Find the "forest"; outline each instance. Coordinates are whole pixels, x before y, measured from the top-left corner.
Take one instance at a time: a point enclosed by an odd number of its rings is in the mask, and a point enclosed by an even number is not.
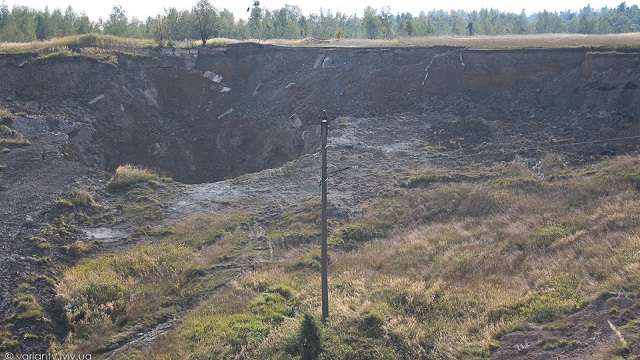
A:
[[[218,9],[208,0],[200,0],[192,9],[179,10],[174,7],[165,9],[163,13],[141,19],[134,17],[129,18],[121,6],[114,6],[108,18],[93,21],[83,12],[79,13],[70,6],[65,9],[34,9],[28,6],[14,6],[10,9],[4,0],[0,6],[0,42],[30,42],[86,33],[98,33],[115,35],[120,37],[154,39],[159,46],[172,46],[176,41],[199,40],[204,47],[209,38],[248,39],[300,39],[309,37],[317,39],[343,38],[360,39],[391,39],[401,37],[462,36],[559,33],[602,34],[635,32],[640,29],[640,9],[637,5],[627,6],[625,2],[614,8],[595,9],[588,5],[577,12],[568,11],[556,12],[543,11],[527,15],[523,10],[520,14],[485,8],[468,12],[460,10],[440,10],[422,11],[418,14],[404,13],[393,14],[388,6],[378,9],[366,7],[361,18],[355,14],[350,15],[321,8],[317,13],[303,14],[299,6],[289,5],[273,10],[261,6],[259,1],[254,1],[247,20],[237,17],[227,9]]]

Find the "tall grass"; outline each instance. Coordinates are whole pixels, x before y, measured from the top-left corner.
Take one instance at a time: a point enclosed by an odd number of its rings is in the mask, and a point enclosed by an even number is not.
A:
[[[138,48],[147,48],[151,47],[155,44],[152,40],[146,39],[123,38],[111,35],[90,33],[92,34],[86,34],[76,35],[29,43],[0,43],[0,53],[26,53],[31,52],[36,53],[47,52],[51,52],[51,49],[66,48],[90,48],[92,47],[104,49],[121,50],[128,50]]]
[[[133,246],[124,253],[104,254],[91,259],[85,259],[65,271],[56,287],[58,308],[63,312],[67,326],[71,331],[69,337],[61,347],[61,351],[72,351],[88,353],[105,350],[114,336],[137,326],[150,326],[175,312],[178,304],[185,301],[191,301],[209,290],[209,286],[215,287],[229,280],[238,270],[218,271],[216,267],[231,261],[236,253],[245,251],[243,241],[246,237],[243,227],[249,220],[248,216],[240,214],[218,215],[200,214],[178,222],[162,232],[164,236],[153,242],[142,243]],[[215,272],[217,277],[200,281],[207,271]],[[74,198],[86,199],[84,191],[79,191]]]
[[[129,164],[125,164],[117,168],[115,173],[107,184],[107,188],[113,191],[125,190],[137,184],[141,183],[152,182],[159,179],[159,176],[147,169]]]
[[[505,172],[500,169],[487,169],[490,173],[501,172],[501,177],[485,176],[479,181],[433,182],[426,188],[395,189],[387,192],[373,202],[363,217],[335,230],[343,236],[360,236],[344,230],[377,225],[381,222],[401,225],[389,230],[386,236],[368,236],[349,250],[333,250],[330,263],[330,320],[318,328],[321,349],[316,355],[323,359],[418,358],[489,358],[491,350],[499,346],[498,337],[514,330],[562,318],[603,292],[638,291],[640,259],[640,230],[639,157],[624,157],[599,164],[596,168],[570,170],[551,181],[533,177],[527,169]],[[300,356],[305,348],[300,335],[306,314],[320,317],[320,281],[316,266],[298,266],[313,261],[316,251],[306,250],[259,268],[193,310],[175,331],[164,337],[145,353],[147,357],[200,356],[214,351],[222,358],[286,358]]]

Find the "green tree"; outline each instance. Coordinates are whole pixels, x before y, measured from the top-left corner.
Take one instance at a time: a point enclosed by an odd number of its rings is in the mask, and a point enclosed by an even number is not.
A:
[[[11,42],[32,42],[36,40],[35,14],[33,10],[25,6],[14,6],[8,16],[3,27],[0,31],[0,41]]]
[[[364,19],[363,19],[365,31],[366,38],[371,39],[375,39],[379,38],[382,31],[382,22],[380,18],[377,14],[377,10],[372,8],[371,6],[367,6],[364,11]]]
[[[176,9],[177,14],[175,19],[171,19],[174,16],[171,8],[168,15],[170,18],[169,22],[175,21],[173,39],[176,40],[192,39],[196,39],[198,35],[195,30],[193,26],[192,13],[188,10],[183,10],[178,12]]]
[[[96,32],[97,30],[93,24],[85,13],[81,13],[77,20],[75,24],[75,30],[76,34],[85,34],[93,32]]]
[[[52,37],[54,32],[51,28],[50,14],[46,6],[44,11],[38,13],[35,18],[35,23],[36,29],[35,28],[36,35],[37,40],[43,40],[48,39]]]
[[[219,36],[226,38],[237,38],[237,30],[235,26],[235,20],[234,16],[232,12],[225,8],[224,10],[220,12],[218,17],[219,21]]]
[[[414,21],[413,17],[410,12],[405,12],[405,13],[398,15],[395,21],[396,27],[395,33],[399,36],[414,36],[414,27],[413,23]]]
[[[0,5],[0,32],[6,23],[10,14],[9,9],[6,3],[7,2],[3,0],[3,1]]]
[[[129,24],[126,14],[120,5],[117,5],[113,7],[108,20],[104,24],[104,28],[103,33],[108,34],[124,37],[128,35],[129,29],[128,30]]]
[[[273,35],[277,38],[294,39],[300,37],[300,29],[298,23],[299,19],[301,16],[301,11],[298,6],[284,5],[286,6],[274,12],[273,17],[274,33]]]
[[[535,25],[535,32],[539,34],[548,32],[549,22],[549,14],[546,9],[542,12],[537,13],[537,19]]]
[[[199,0],[196,5],[192,10],[192,15],[194,26],[202,42],[202,46],[206,46],[207,40],[213,36],[217,36],[219,28],[217,9],[210,4],[208,0]]]
[[[242,19],[239,19],[237,23],[235,24],[236,34],[235,38],[240,39],[248,39],[249,37],[249,31],[247,23]]]
[[[249,33],[252,37],[259,39],[261,36],[261,32],[263,13],[259,0],[255,0],[251,9],[250,16],[248,21]]]
[[[169,19],[165,16],[159,14],[154,18],[148,18],[147,24],[148,30],[151,34],[158,45],[158,46],[163,47],[165,42],[171,39],[173,27],[172,29]]]
[[[393,16],[391,10],[389,6],[384,6],[379,16],[380,20],[382,33],[382,38],[389,39],[394,37],[393,28]]]

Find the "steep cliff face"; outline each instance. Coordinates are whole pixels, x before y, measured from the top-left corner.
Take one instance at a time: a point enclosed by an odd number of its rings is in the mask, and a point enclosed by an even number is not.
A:
[[[590,140],[615,137],[638,129],[637,115],[640,97],[640,54],[590,53],[585,50],[512,50],[496,51],[441,47],[427,48],[294,48],[254,44],[238,44],[220,48],[195,51],[177,51],[157,56],[120,55],[116,65],[79,57],[57,59],[33,60],[28,55],[0,57],[0,97],[28,104],[34,112],[45,111],[58,116],[53,127],[69,135],[69,156],[86,164],[108,170],[128,162],[156,168],[182,182],[205,182],[218,180],[275,166],[317,149],[319,140],[318,121],[321,110],[326,109],[332,118],[343,116],[367,117],[403,113],[419,115],[436,112],[449,114],[457,118],[447,132],[450,136],[472,142],[499,140],[504,134],[530,132],[539,127],[559,128],[558,136],[571,134],[575,139]]]

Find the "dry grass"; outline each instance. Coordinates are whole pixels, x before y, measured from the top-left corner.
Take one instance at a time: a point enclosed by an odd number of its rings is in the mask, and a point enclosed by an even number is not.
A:
[[[58,307],[62,310],[71,333],[64,343],[54,346],[61,353],[69,352],[88,353],[99,351],[113,339],[141,326],[152,326],[177,310],[183,301],[196,299],[204,293],[228,281],[238,273],[237,269],[224,270],[228,262],[252,254],[254,244],[245,241],[248,237],[243,226],[250,220],[248,216],[240,214],[220,215],[201,214],[178,222],[162,232],[164,236],[132,246],[126,252],[100,255],[94,258],[86,258],[64,272],[56,287]],[[89,202],[86,191],[78,190],[74,198],[83,203]],[[72,244],[66,251],[83,253],[82,244]],[[212,276],[203,276],[210,271]]]
[[[125,190],[137,184],[141,183],[152,182],[159,179],[159,176],[147,169],[129,164],[125,164],[117,168],[114,175],[107,184],[107,188],[113,191]]]
[[[67,48],[71,47],[80,48],[95,47],[105,49],[119,49],[125,51],[138,48],[148,48],[154,45],[153,40],[142,39],[123,38],[111,35],[101,34],[83,34],[81,35],[76,35],[29,43],[0,43],[0,53],[32,53],[51,52],[51,49]]]
[[[466,47],[474,49],[512,49],[535,48],[582,48],[610,50],[616,49],[627,50],[638,50],[640,46],[640,33],[627,33],[625,34],[595,35],[569,34],[548,34],[520,35],[456,37],[449,36],[417,37],[400,38],[388,40],[344,39],[333,39],[325,41],[317,41],[313,39],[291,40],[269,40],[263,42],[274,44],[290,46],[334,46],[357,47],[419,47],[442,46]]]
[[[640,260],[640,158],[624,157],[598,165],[592,169],[567,169],[565,175],[549,181],[533,178],[528,171],[507,171],[488,169],[489,173],[501,172],[502,177],[485,176],[480,183],[432,183],[430,187],[391,191],[372,204],[365,219],[382,219],[403,226],[392,231],[388,238],[365,241],[352,251],[332,252],[330,264],[330,321],[322,326],[323,358],[488,358],[502,334],[521,328],[558,319],[603,292],[638,291]],[[297,336],[304,313],[320,316],[320,281],[316,267],[297,264],[312,262],[314,252],[297,251],[294,255],[246,274],[240,281],[196,308],[175,331],[162,339],[160,350],[149,350],[148,357],[198,356],[213,351],[223,357],[256,358],[285,358],[298,355],[302,345]],[[270,321],[265,309],[282,314],[278,321]],[[263,299],[274,299],[270,307],[254,307]],[[288,297],[273,296],[284,288]],[[250,335],[240,337],[239,330],[249,331]],[[357,224],[367,224],[368,220],[359,219]],[[482,211],[473,210],[486,202]]]
[[[352,39],[342,39],[320,40],[309,38],[296,40],[274,39],[264,40],[250,39],[244,41],[285,46],[314,47],[336,46],[345,47],[417,47],[450,46],[476,49],[581,48],[606,51],[637,51],[640,47],[640,33],[626,33],[622,34],[596,35],[564,34],[505,35],[501,36],[458,36],[409,37],[384,40]],[[72,55],[70,49],[77,49],[81,55],[112,61],[113,52],[145,53],[157,45],[152,39],[142,39],[120,38],[112,35],[94,34],[83,34],[30,43],[0,43],[0,53],[36,53],[42,56]],[[235,44],[242,41],[225,38],[214,38],[208,40],[207,47]],[[200,41],[173,42],[176,48],[193,48],[201,45]]]

